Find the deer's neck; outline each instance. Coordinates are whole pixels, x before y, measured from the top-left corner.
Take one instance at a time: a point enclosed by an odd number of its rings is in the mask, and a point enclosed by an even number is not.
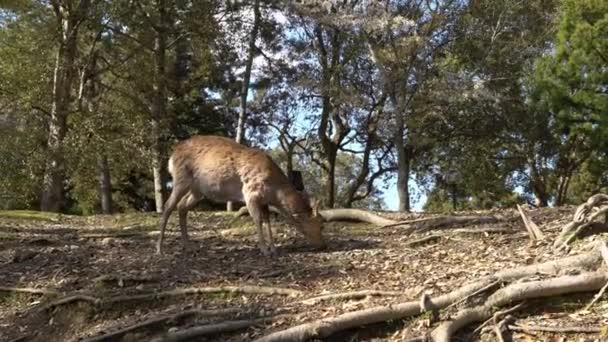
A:
[[[305,201],[301,195],[294,189],[290,187],[286,187],[279,190],[276,194],[276,198],[278,205],[286,211],[291,214],[299,214],[308,212],[310,210],[309,206]]]

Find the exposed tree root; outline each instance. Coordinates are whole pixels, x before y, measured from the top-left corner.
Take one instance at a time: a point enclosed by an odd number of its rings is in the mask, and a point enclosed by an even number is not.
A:
[[[432,229],[453,227],[456,226],[462,226],[474,224],[485,224],[498,222],[498,218],[491,216],[478,216],[442,216],[405,221],[384,225],[383,228],[395,227],[400,226],[406,226],[399,232],[403,233],[420,232],[424,232]]]
[[[162,336],[154,339],[150,342],[176,342],[188,340],[198,337],[214,334],[225,333],[243,329],[253,326],[267,323],[280,317],[284,317],[284,315],[280,315],[278,316],[273,316],[249,320],[242,320],[228,321],[217,323],[198,326],[175,332],[166,334]]]
[[[301,303],[309,305],[313,305],[320,302],[324,301],[333,300],[342,300],[361,299],[370,296],[400,296],[404,294],[404,292],[396,291],[389,291],[367,290],[363,290],[359,291],[338,293],[323,295],[306,299],[301,301]]]
[[[597,327],[579,327],[575,326],[565,327],[552,327],[544,326],[522,325],[508,325],[509,329],[514,331],[531,332],[529,331],[536,332],[534,331],[545,332],[568,333],[601,333],[603,328]]]
[[[365,222],[379,226],[383,226],[396,223],[396,221],[386,218],[380,216],[368,211],[359,209],[332,209],[328,210],[321,210],[320,213],[324,220],[329,222],[332,221],[356,221]]]
[[[133,325],[118,329],[112,332],[103,335],[95,336],[83,339],[82,342],[97,342],[118,340],[127,334],[140,329],[151,329],[158,326],[161,326],[167,323],[181,320],[191,316],[204,317],[221,316],[235,314],[243,311],[239,308],[226,308],[228,309],[204,310],[188,310],[177,313],[178,314],[165,315],[149,319],[143,322]]]
[[[594,272],[571,276],[565,276],[536,281],[522,283],[512,284],[496,292],[489,297],[483,305],[461,311],[450,321],[445,322],[439,325],[431,334],[433,341],[438,342],[449,342],[452,335],[461,328],[469,324],[487,319],[492,316],[495,308],[499,307],[526,299],[547,297],[577,292],[586,292],[598,289],[608,280],[608,275],[603,272]]]
[[[365,325],[404,318],[421,314],[423,310],[420,305],[419,301],[412,301],[387,307],[381,306],[363,310],[346,313],[335,317],[314,321],[273,333],[256,340],[258,342],[299,341],[303,341],[314,338],[322,338],[327,337],[337,332]],[[440,296],[433,300],[433,304],[439,309],[443,308],[462,297],[474,292],[480,288],[487,285],[487,282],[480,281],[462,287],[450,293]]]
[[[226,293],[235,293],[258,294],[291,296],[294,297],[299,296],[303,293],[297,290],[282,288],[254,286],[225,286],[223,287],[202,287],[182,288],[166,291],[157,292],[132,295],[122,295],[105,298],[99,298],[81,294],[68,296],[49,303],[43,309],[47,310],[58,306],[81,301],[90,303],[97,306],[108,305],[119,303],[134,301],[140,301],[153,300],[177,296],[197,294]]]
[[[387,218],[385,218],[368,211],[360,209],[342,208],[334,209],[322,210],[319,212],[323,219],[328,222],[333,221],[350,221],[365,222],[380,226],[390,225],[398,222]],[[246,207],[242,207],[236,212],[235,217],[239,217],[249,215],[249,213]],[[275,208],[271,206],[270,211],[280,215],[280,212]]]
[[[592,196],[584,203],[577,208],[573,216],[573,220],[565,226],[563,228],[559,235],[554,242],[554,248],[567,248],[569,244],[573,241],[587,228],[592,225],[595,220],[608,213],[608,195],[604,194],[597,194]]]
[[[411,301],[386,307],[382,306],[345,313],[335,317],[318,320],[275,332],[256,340],[258,342],[295,341],[303,341],[314,338],[325,338],[337,332],[366,325],[392,320],[401,319],[421,314],[425,310],[421,306],[419,301]],[[437,297],[430,300],[433,306],[437,310],[443,309],[452,304],[481,291],[498,280],[507,282],[540,273],[557,275],[562,271],[574,267],[581,269],[596,268],[602,261],[599,251],[595,249],[590,252],[557,260],[500,271],[491,276],[482,278],[461,287],[451,292]],[[591,273],[591,278],[588,273],[584,275],[585,281],[577,287],[568,287],[568,293],[575,289],[579,291],[588,291],[602,287],[608,275],[595,273]],[[502,305],[515,301],[520,301],[528,297],[517,292],[512,296],[496,296],[507,292],[503,289],[489,297]],[[536,297],[563,293],[564,289],[560,287],[556,289],[549,286],[541,291]],[[474,317],[477,322],[493,315],[491,305],[488,310]],[[532,283],[522,283],[509,286],[510,291],[521,290],[521,286],[527,286]],[[454,326],[450,326],[449,332],[455,331]],[[497,301],[503,299],[505,303]],[[522,298],[517,298],[518,293]]]

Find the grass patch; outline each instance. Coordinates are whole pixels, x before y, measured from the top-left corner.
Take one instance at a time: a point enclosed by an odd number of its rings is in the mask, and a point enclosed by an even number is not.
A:
[[[46,212],[29,210],[2,210],[0,213],[0,218],[16,219],[25,220],[35,220],[51,222],[55,222],[59,221],[62,216],[62,214]]]

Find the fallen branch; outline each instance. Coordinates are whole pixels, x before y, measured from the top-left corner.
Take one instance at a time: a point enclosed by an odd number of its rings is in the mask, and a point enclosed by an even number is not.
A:
[[[151,342],[176,342],[183,341],[207,335],[230,332],[247,328],[257,325],[264,324],[272,320],[274,320],[280,317],[284,317],[286,315],[279,315],[249,320],[244,320],[228,321],[219,323],[197,326],[183,330],[167,334],[151,340]]]
[[[594,297],[590,303],[582,310],[584,311],[588,311],[604,294],[608,288],[608,282],[607,282]]]
[[[492,233],[516,233],[520,231],[511,228],[499,227],[481,227],[479,228],[462,228],[450,230],[450,233],[461,234],[459,233],[466,234],[471,234]]]
[[[499,342],[511,341],[512,340],[511,336],[505,337],[505,334],[508,333],[508,327],[507,329],[508,324],[514,321],[514,319],[512,316],[508,316],[503,319],[504,320],[498,321],[498,317],[494,314],[493,320],[494,324],[493,328]],[[507,330],[506,332],[503,330]]]
[[[431,334],[433,341],[438,342],[449,342],[452,335],[461,328],[475,322],[481,321],[492,316],[495,308],[527,299],[547,297],[577,292],[586,292],[599,289],[608,279],[608,275],[603,272],[594,272],[571,276],[565,276],[536,281],[522,283],[512,284],[496,292],[489,297],[483,305],[461,311],[450,321],[445,322],[439,325]]]
[[[313,305],[320,302],[324,301],[333,300],[343,300],[360,299],[365,298],[371,296],[399,296],[404,295],[404,292],[394,291],[365,290],[360,291],[348,292],[338,293],[323,295],[306,299],[300,302],[307,305]]]
[[[480,224],[495,223],[499,220],[493,216],[439,216],[437,217],[425,218],[399,222],[394,223],[382,226],[382,228],[387,228],[401,226],[407,226],[399,232],[406,234],[416,231],[419,232],[424,232],[433,229],[440,228],[444,228],[456,226],[462,226],[476,224]]]
[[[478,332],[482,331],[485,326],[501,317],[505,316],[509,316],[510,314],[519,310],[525,306],[527,302],[521,302],[513,307],[505,310],[499,311],[494,314],[492,318],[490,318],[477,327],[473,332],[473,334],[477,334]]]
[[[568,333],[598,333],[602,332],[602,328],[598,327],[579,327],[575,326],[565,327],[555,327],[543,326],[521,325],[508,325],[508,329],[515,331],[520,331],[524,332],[533,331],[547,332]]]
[[[530,219],[523,209],[519,204],[517,204],[517,208],[519,212],[525,227],[528,232],[530,236],[530,239],[534,241],[537,240],[541,240],[545,237],[544,236],[542,232],[538,226]]]
[[[238,308],[226,308],[228,309],[205,310],[188,310],[174,314],[157,317],[133,325],[118,329],[113,332],[98,336],[91,337],[83,339],[82,342],[97,342],[117,340],[121,338],[128,333],[145,328],[149,329],[152,327],[165,324],[169,322],[174,322],[191,316],[206,317],[229,315],[242,312],[242,309]]]
[[[280,331],[275,332],[255,340],[259,342],[300,341],[316,338],[325,338],[337,332],[365,325],[387,321],[401,319],[421,314],[423,310],[418,300],[387,306],[381,306],[342,314],[335,317],[322,319],[299,325]],[[475,293],[498,280],[505,281],[511,281],[528,276],[540,273],[547,274],[559,274],[562,270],[574,267],[586,269],[598,265],[602,259],[598,251],[595,249],[590,252],[534,265],[529,265],[497,272],[492,276],[482,278],[431,300],[434,307],[438,310],[443,309],[451,304]]]
[[[59,293],[53,290],[50,290],[42,288],[30,288],[8,287],[0,287],[0,292],[11,292],[26,293],[44,295],[59,295]]]
[[[419,239],[414,240],[404,243],[405,248],[406,247],[412,247],[429,242],[436,242],[436,241],[441,239],[441,235],[437,234],[433,234]]]
[[[47,304],[40,309],[43,311],[52,309],[59,306],[76,302],[86,302],[90,303],[94,305],[98,305],[103,301],[98,298],[86,295],[80,294],[72,295],[58,299]]]

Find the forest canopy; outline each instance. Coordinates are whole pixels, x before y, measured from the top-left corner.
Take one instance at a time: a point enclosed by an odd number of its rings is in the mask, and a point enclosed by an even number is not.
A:
[[[608,191],[608,2],[600,0],[516,0],[332,1],[188,1],[184,0],[126,1],[55,0],[46,1],[10,0],[0,4],[0,209],[38,209],[82,214],[159,210],[171,189],[167,161],[173,144],[195,134],[223,135],[267,151],[285,172],[302,171],[307,191],[322,200],[324,208],[345,207],[386,208],[386,190],[396,183],[400,211],[410,211],[421,190],[427,198],[424,208],[430,211],[506,207],[526,202],[539,206],[579,203],[595,193]]]

